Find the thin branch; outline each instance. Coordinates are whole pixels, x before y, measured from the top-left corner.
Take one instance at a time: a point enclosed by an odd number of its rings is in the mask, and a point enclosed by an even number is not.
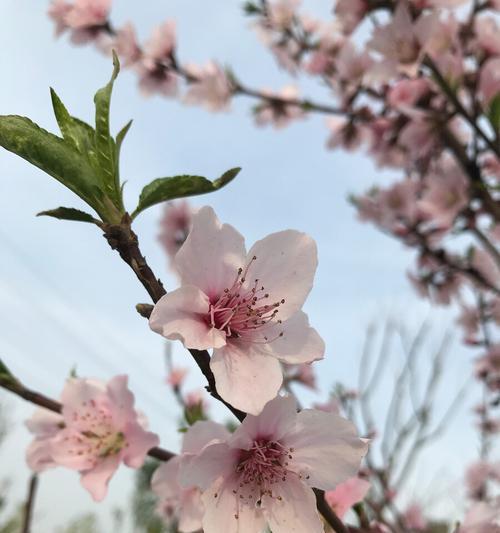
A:
[[[31,475],[28,488],[28,494],[24,509],[22,530],[22,533],[30,533],[34,507],[39,479],[37,474],[35,473]]]
[[[122,259],[129,265],[150,296],[153,302],[156,303],[167,293],[162,283],[154,274],[140,250],[137,235],[132,231],[130,218],[127,214],[121,224],[117,225],[104,225],[104,236],[108,242],[111,248],[117,251]],[[214,376],[210,368],[210,354],[205,350],[199,350],[189,349],[189,351],[208,382],[207,390],[213,397],[221,402],[241,421],[245,418],[246,414],[227,403],[219,394],[217,390]]]

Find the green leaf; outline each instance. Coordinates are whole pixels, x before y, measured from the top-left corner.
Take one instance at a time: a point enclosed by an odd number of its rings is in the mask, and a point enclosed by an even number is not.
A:
[[[55,116],[64,139],[77,151],[88,160],[97,175],[100,170],[99,162],[97,158],[95,143],[95,131],[90,125],[75,117],[71,116],[58,96],[51,87],[51,98]]]
[[[91,215],[80,210],[73,208],[60,207],[55,209],[51,210],[44,211],[37,214],[37,216],[47,216],[59,219],[60,220],[67,220],[84,222],[93,223],[97,223],[99,222]]]
[[[144,187],[140,195],[138,205],[132,216],[133,219],[142,211],[156,204],[174,199],[213,192],[223,187],[235,178],[241,169],[238,167],[229,170],[213,182],[201,176],[184,175],[164,178],[159,178]]]
[[[117,162],[115,142],[110,133],[110,122],[109,117],[112,91],[114,82],[118,75],[120,68],[118,57],[113,51],[113,63],[114,67],[110,82],[104,87],[97,91],[94,98],[96,127],[95,132],[95,143],[104,189],[113,201],[117,207],[123,209],[120,191],[120,187],[117,169]]]
[[[489,108],[488,117],[493,127],[496,131],[500,130],[500,94],[497,94],[490,103]]]
[[[99,182],[93,169],[86,158],[81,155],[70,145],[62,139],[46,131],[27,118],[19,116],[0,116],[0,146],[21,157],[50,175],[74,192],[99,212],[99,207],[102,197],[99,188]]]

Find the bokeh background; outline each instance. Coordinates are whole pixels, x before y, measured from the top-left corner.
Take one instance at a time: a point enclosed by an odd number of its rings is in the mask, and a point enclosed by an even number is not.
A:
[[[164,98],[142,99],[134,75],[124,70],[116,84],[112,105],[114,132],[131,118],[135,121],[124,145],[121,165],[127,204],[132,209],[142,187],[153,178],[186,173],[202,174],[213,179],[232,166],[242,166],[241,176],[221,192],[191,200],[193,205],[212,204],[222,221],[231,223],[244,234],[249,244],[269,233],[290,227],[307,232],[318,242],[320,261],[316,282],[305,309],[327,344],[327,358],[316,365],[320,394],[300,391],[304,404],[325,400],[335,381],[355,388],[363,339],[368,325],[395,318],[413,332],[426,317],[432,320],[430,343],[438,342],[444,331],[453,325],[453,310],[433,310],[416,296],[405,276],[413,254],[369,226],[360,224],[347,200],[348,194],[362,192],[375,183],[389,183],[393,176],[376,170],[364,156],[326,151],[325,117],[315,115],[279,131],[255,128],[251,114],[252,102],[242,97],[234,100],[230,113],[214,114]],[[62,205],[82,208],[80,201],[55,181],[4,150],[0,154],[0,355],[25,384],[56,398],[72,368],[80,375],[104,378],[128,372],[140,408],[146,412],[164,447],[174,450],[179,448],[178,409],[165,382],[164,342],[133,309],[136,303],[149,301],[143,289],[93,226],[34,217],[37,212]],[[48,93],[52,85],[74,115],[90,121],[93,113],[92,95],[110,77],[111,61],[89,47],[76,48],[65,39],[55,40],[45,1],[3,0],[0,7],[0,114],[24,114],[51,131],[57,131]],[[291,81],[276,65],[244,18],[240,0],[156,0],[115,0],[112,15],[115,25],[133,20],[142,42],[156,24],[170,17],[177,21],[180,59],[197,63],[213,58],[233,67],[242,81],[257,88],[279,88]],[[461,496],[455,488],[467,463],[476,458],[477,440],[470,412],[476,395],[473,389],[445,435],[425,453],[404,498],[432,502],[431,513],[457,512]],[[36,511],[36,531],[49,532],[81,512],[97,512],[105,525],[114,506],[126,507],[132,486],[132,473],[123,467],[110,484],[109,497],[97,506],[80,486],[77,474],[60,469],[42,475]],[[23,500],[29,475],[23,455],[30,437],[22,422],[35,408],[0,390],[0,402],[7,408],[9,435],[0,450],[0,477],[12,480],[8,495],[11,507]],[[161,207],[147,210],[138,220],[136,229],[147,259],[169,289],[177,284],[157,239]],[[444,404],[470,375],[472,351],[464,348],[456,331],[439,400]],[[386,393],[373,398],[375,414],[387,407],[392,382],[401,365],[397,353],[386,371]],[[303,2],[311,12],[328,18],[332,3],[321,0]],[[326,91],[299,78],[303,92],[320,100],[330,98]],[[190,359],[180,346],[174,346],[174,360],[180,366],[192,367]],[[204,384],[193,368],[188,381],[188,389]],[[228,416],[214,404],[210,412],[221,421]]]

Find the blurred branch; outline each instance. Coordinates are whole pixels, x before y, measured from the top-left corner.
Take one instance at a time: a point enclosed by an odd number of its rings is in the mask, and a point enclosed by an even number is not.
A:
[[[39,481],[38,474],[35,473],[31,475],[28,488],[28,494],[26,502],[24,507],[23,518],[22,533],[31,533],[31,526],[38,484]]]

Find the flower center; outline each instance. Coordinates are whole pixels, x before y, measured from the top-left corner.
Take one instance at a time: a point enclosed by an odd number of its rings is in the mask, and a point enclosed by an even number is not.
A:
[[[119,453],[127,444],[124,434],[113,427],[112,418],[105,410],[99,407],[92,398],[89,402],[82,402],[82,410],[78,413],[74,413],[73,418],[73,422],[84,421],[86,427],[73,437],[79,451],[73,452],[79,455],[86,454],[96,457],[106,457]]]
[[[279,306],[285,303],[284,299],[268,304],[269,294],[257,278],[252,285],[247,284],[247,278],[252,264],[258,259],[254,255],[245,268],[239,268],[235,280],[230,288],[225,288],[221,296],[210,306],[208,319],[211,326],[225,332],[228,337],[243,338],[252,342],[257,342],[251,338],[256,331],[262,332],[275,324],[281,324],[281,320],[277,319],[278,310]],[[283,335],[283,331],[271,339],[264,335],[262,343],[268,343]]]
[[[242,450],[236,469],[236,473],[239,477],[238,489],[233,491],[234,494],[239,494],[239,498],[247,503],[260,504],[260,500],[263,495],[267,495],[281,500],[282,497],[273,492],[273,485],[286,481],[288,475],[293,474],[288,469],[288,461],[292,459],[293,448],[287,448],[277,441],[269,441],[266,439],[257,439],[249,450]]]

